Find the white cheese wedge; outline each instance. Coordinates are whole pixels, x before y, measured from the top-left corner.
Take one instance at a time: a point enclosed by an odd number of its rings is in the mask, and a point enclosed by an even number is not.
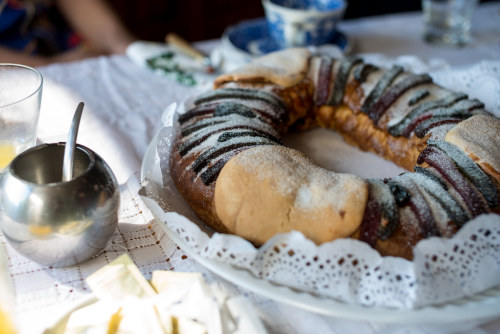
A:
[[[130,295],[135,296],[140,298],[145,297],[151,297],[157,294],[155,291],[136,266],[127,254],[124,254],[86,278],[86,281],[94,293],[99,299],[103,298],[120,299]]]

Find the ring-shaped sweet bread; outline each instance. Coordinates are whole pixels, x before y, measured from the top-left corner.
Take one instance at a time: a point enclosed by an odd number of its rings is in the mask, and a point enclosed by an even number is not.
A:
[[[196,98],[192,108],[178,117],[178,126],[170,157],[172,178],[179,191],[202,220],[217,231],[236,234],[260,245],[276,234],[297,230],[318,244],[339,238],[352,237],[367,242],[382,254],[412,258],[412,247],[420,240],[432,236],[450,237],[465,223],[478,215],[499,210],[500,158],[500,121],[484,110],[484,104],[461,93],[448,90],[435,84],[428,74],[411,74],[399,66],[386,69],[367,64],[360,58],[353,56],[337,59],[311,53],[306,49],[296,48],[271,54],[215,79],[215,89]],[[319,126],[340,132],[346,141],[364,150],[371,151],[405,168],[409,171],[391,178],[365,180],[355,175],[329,171],[318,166],[300,152],[282,145],[281,139],[288,131],[308,129]]]

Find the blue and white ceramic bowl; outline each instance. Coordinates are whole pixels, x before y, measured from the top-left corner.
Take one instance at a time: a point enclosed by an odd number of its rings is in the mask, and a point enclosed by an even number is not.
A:
[[[263,5],[267,19],[269,32],[272,37],[282,48],[298,46],[312,46],[324,44],[332,40],[336,32],[336,25],[343,17],[347,4],[344,0],[262,0]]]
[[[257,19],[246,20],[230,26],[225,30],[222,36],[222,45],[219,51],[224,59],[224,66],[225,70],[231,70],[243,65],[255,58],[259,57],[268,53],[284,49],[270,36],[265,16]],[[352,50],[353,44],[350,38],[342,31],[336,29],[333,38],[326,43],[320,46],[315,46],[312,48],[328,49],[328,54],[332,53],[332,49],[336,49],[332,56],[345,54],[349,54]]]

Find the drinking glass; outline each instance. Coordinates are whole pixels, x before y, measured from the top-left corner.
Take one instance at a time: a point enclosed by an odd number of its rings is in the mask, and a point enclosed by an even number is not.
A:
[[[424,40],[432,44],[437,44],[455,46],[464,46],[470,41],[471,35],[471,23],[473,14],[478,4],[478,0],[422,0],[422,4],[424,23]]]
[[[43,78],[41,74],[35,69],[24,65],[2,63],[0,66],[0,173],[5,169],[13,158],[20,153],[36,144],[36,138],[38,121],[42,94]]]

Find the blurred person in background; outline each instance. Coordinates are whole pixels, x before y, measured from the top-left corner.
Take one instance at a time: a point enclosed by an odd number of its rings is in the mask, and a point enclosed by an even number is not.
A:
[[[124,53],[128,45],[136,39],[122,23],[118,16],[114,12],[103,0],[0,0],[0,62],[7,62],[18,63],[31,66],[41,66],[56,62],[62,62],[73,61],[105,54],[115,54]]]

